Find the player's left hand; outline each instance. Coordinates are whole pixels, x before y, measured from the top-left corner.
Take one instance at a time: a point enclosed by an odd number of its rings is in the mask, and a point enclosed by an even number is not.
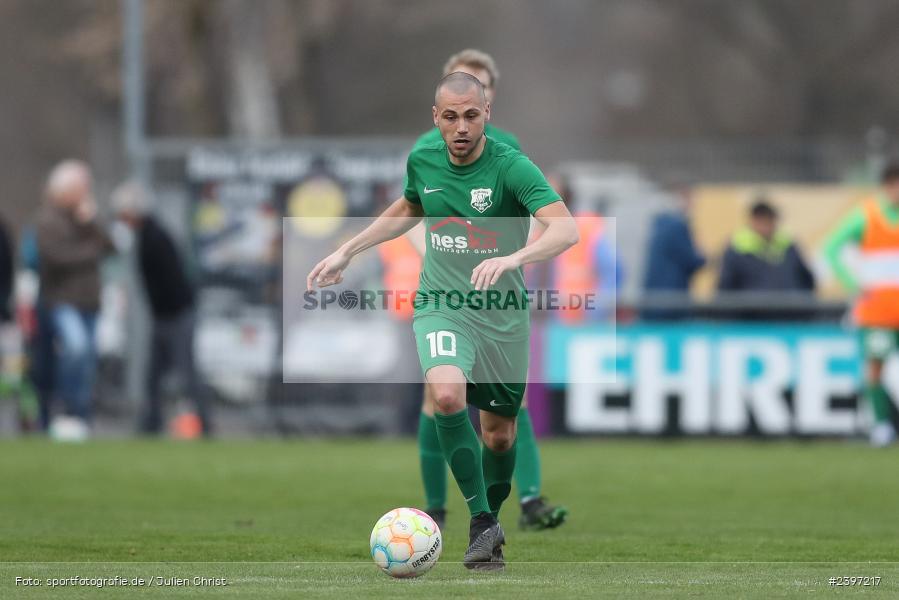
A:
[[[482,290],[496,284],[499,278],[504,273],[519,268],[522,264],[513,256],[505,256],[486,259],[473,269],[471,280],[475,290]]]

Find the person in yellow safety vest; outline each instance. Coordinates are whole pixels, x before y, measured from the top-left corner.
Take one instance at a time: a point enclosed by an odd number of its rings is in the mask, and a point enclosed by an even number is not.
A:
[[[858,295],[852,313],[854,323],[859,327],[865,366],[863,395],[872,406],[874,417],[874,424],[870,432],[870,443],[880,448],[895,442],[896,434],[891,418],[890,399],[882,379],[884,364],[889,355],[899,349],[899,162],[884,169],[881,191],[867,200],[846,218],[828,240],[825,247],[825,256],[838,279],[849,292]],[[855,244],[861,253],[861,265],[855,274],[842,262],[842,251],[848,244]]]
[[[384,267],[383,281],[385,290],[391,295],[387,298],[388,308],[399,320],[412,321],[414,309],[413,299],[419,283],[419,276],[422,264],[422,255],[409,238],[404,235],[387,242],[380,244],[377,248]]]

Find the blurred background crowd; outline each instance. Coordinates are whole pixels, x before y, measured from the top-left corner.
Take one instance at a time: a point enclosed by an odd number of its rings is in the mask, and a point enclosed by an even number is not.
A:
[[[370,217],[401,192],[405,156],[418,136],[429,129],[433,87],[448,56],[470,45],[488,51],[495,60],[493,123],[512,133],[576,213],[597,217],[585,252],[529,274],[555,289],[592,288],[616,308],[538,324],[535,345],[529,401],[538,433],[852,435],[868,430],[868,407],[857,400],[862,380],[859,349],[844,319],[853,297],[839,274],[844,255],[831,239],[844,217],[872,197],[899,203],[898,174],[889,168],[899,128],[899,82],[887,75],[899,52],[890,32],[899,15],[899,2],[663,0],[430,2],[383,0],[160,1],[14,0],[0,3],[5,90],[0,99],[8,133],[0,139],[4,180],[0,233],[0,319],[2,323],[0,433],[48,431],[56,437],[141,434],[186,437],[272,433],[408,433],[413,429],[422,392],[402,371],[415,356],[401,346],[411,314],[386,315],[389,324],[347,322],[325,333],[310,323],[284,325],[282,217],[320,219],[320,249],[341,238],[346,219]],[[617,323],[617,381],[574,386],[566,349],[579,338],[602,342],[609,322]],[[357,265],[360,280],[391,288],[416,275],[417,255],[412,247],[391,246]],[[385,340],[382,354],[340,344],[341,334],[364,336]],[[566,260],[586,270],[576,282],[560,280]]]

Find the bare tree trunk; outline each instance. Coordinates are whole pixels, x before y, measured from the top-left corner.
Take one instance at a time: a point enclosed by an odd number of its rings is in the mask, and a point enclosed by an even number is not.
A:
[[[222,15],[226,29],[227,44],[225,49],[227,70],[229,76],[227,106],[230,134],[251,139],[275,138],[280,136],[281,129],[276,90],[269,66],[266,40],[267,20],[267,2],[247,2],[243,0],[224,0],[222,7]]]

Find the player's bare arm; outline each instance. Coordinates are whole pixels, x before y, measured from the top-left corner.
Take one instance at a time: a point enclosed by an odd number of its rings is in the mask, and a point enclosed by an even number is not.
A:
[[[371,225],[344,244],[336,251],[318,263],[307,276],[307,291],[312,291],[316,283],[320,288],[340,283],[343,279],[342,274],[354,256],[374,246],[404,234],[422,220],[423,214],[421,205],[410,202],[404,196],[392,203]]]
[[[405,236],[410,242],[421,257],[425,257],[426,249],[425,241],[426,233],[425,226],[421,221],[405,234]]]
[[[545,230],[539,238],[511,255],[487,259],[480,263],[472,272],[471,282],[476,290],[484,289],[495,284],[503,273],[516,269],[526,264],[547,260],[560,254],[577,243],[579,238],[576,222],[563,202],[559,201],[536,210],[534,215]]]

